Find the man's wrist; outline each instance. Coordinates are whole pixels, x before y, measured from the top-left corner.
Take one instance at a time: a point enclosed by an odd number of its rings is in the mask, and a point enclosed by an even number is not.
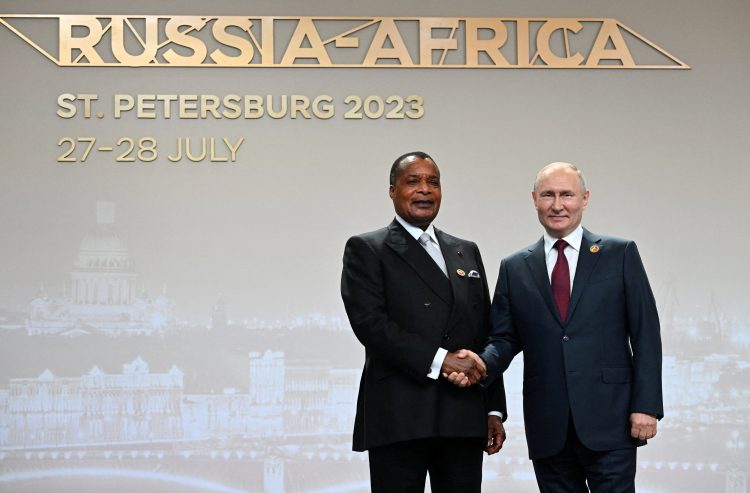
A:
[[[445,348],[438,348],[430,368],[430,371],[427,375],[428,378],[436,380],[438,379],[441,373],[441,369],[445,358],[448,352]]]

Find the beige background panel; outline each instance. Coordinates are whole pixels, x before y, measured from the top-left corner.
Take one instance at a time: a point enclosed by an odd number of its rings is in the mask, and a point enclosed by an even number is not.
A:
[[[584,223],[591,231],[636,239],[657,297],[663,325],[666,415],[658,438],[639,452],[639,492],[746,491],[748,424],[748,262],[744,262],[748,217],[745,202],[750,71],[744,62],[750,43],[747,2],[470,2],[382,2],[375,4],[284,2],[179,2],[77,3],[4,1],[2,13],[42,13],[518,17],[615,18],[691,66],[690,70],[600,70],[140,69],[58,68],[4,27],[0,32],[3,73],[0,229],[0,491],[98,491],[104,483],[121,491],[367,491],[366,455],[350,453],[351,422],[363,353],[346,322],[338,292],[343,244],[350,235],[384,226],[394,214],[387,196],[387,171],[394,157],[412,148],[430,152],[442,168],[444,201],[436,226],[479,243],[492,286],[501,258],[533,242],[542,234],[529,197],[535,171],[549,161],[570,160],[585,170],[592,192]],[[225,94],[333,96],[337,113],[332,119],[209,120],[112,118],[113,94]],[[95,152],[85,164],[57,164],[59,138],[91,136],[111,146],[120,138],[154,136],[166,153],[180,137],[245,138],[235,163],[116,163],[114,153]],[[508,446],[485,462],[485,490],[536,491],[524,443],[520,408],[521,358],[507,376],[511,414]],[[426,113],[418,120],[344,120],[345,96],[422,95]],[[98,93],[104,119],[62,119],[54,114],[61,93]],[[75,299],[74,281],[93,286],[113,285],[115,277],[127,301]]]

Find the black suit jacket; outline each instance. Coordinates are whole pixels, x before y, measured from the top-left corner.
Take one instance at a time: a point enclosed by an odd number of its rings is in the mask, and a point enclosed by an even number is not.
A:
[[[562,322],[553,298],[546,266],[543,240],[503,260],[491,309],[491,340],[482,356],[487,363],[491,378],[503,372],[520,350],[524,353],[523,405],[527,441],[531,459],[551,456],[560,451],[565,441],[570,416],[582,443],[592,450],[602,451],[632,447],[641,444],[630,437],[629,415],[633,412],[652,413],[662,418],[661,347],[659,323],[654,299],[635,242],[595,235],[584,229],[584,233],[572,290],[567,323]]]
[[[341,293],[352,329],[365,348],[366,357],[359,390],[352,448],[358,451],[406,440],[434,437],[486,437],[488,407],[507,415],[502,380],[486,392],[479,387],[459,388],[441,378],[436,380],[427,377],[439,346],[451,351],[464,348],[480,351],[487,340],[489,328],[489,295],[482,261],[476,244],[435,230],[448,270],[448,279],[424,249],[395,219],[387,228],[349,238],[345,248],[341,286]],[[485,403],[485,396],[490,394],[493,400]]]

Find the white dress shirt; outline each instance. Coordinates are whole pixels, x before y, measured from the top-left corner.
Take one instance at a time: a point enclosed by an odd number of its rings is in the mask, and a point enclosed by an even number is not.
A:
[[[564,251],[568,263],[570,279],[570,288],[572,293],[573,283],[575,276],[582,239],[583,229],[580,224],[575,230],[561,239],[568,243]],[[551,236],[545,230],[544,235],[544,248],[548,275],[551,284],[552,273],[558,257],[558,252],[554,245],[558,239]]]

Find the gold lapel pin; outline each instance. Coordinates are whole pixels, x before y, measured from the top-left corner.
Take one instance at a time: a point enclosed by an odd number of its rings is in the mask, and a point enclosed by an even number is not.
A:
[[[456,272],[459,277],[464,277],[466,275],[465,271],[461,269],[457,269]]]
[[[589,251],[592,253],[598,253],[600,249],[601,248],[597,245],[595,244],[590,246]]]

